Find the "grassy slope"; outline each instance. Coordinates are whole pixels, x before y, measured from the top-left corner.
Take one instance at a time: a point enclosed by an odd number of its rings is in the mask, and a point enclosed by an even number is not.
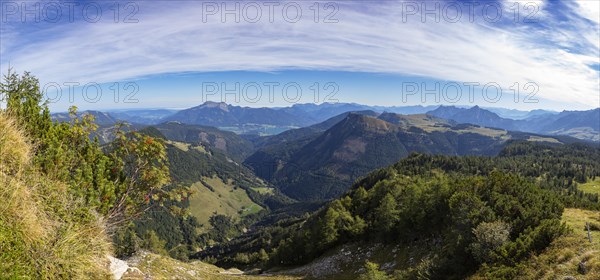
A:
[[[552,133],[559,135],[565,135],[581,139],[595,141],[600,141],[600,134],[592,128],[588,127],[581,127],[577,128],[574,128],[566,130],[563,129],[551,132]]]
[[[255,191],[261,194],[272,194],[274,193],[274,189],[269,187],[254,187],[256,188],[251,188]]]
[[[584,192],[594,194],[600,194],[600,177],[596,177],[595,180],[591,181],[588,182],[584,184],[580,184],[578,187],[578,189]]]
[[[197,261],[186,263],[171,258],[153,254],[142,253],[142,254],[129,261],[130,265],[139,269],[145,275],[141,275],[133,273],[125,274],[123,279],[188,279],[200,279],[223,280],[229,279],[252,280],[282,280],[301,279],[296,277],[284,276],[262,276],[240,275],[240,271],[234,270],[227,270],[208,264]]]
[[[561,143],[561,142],[554,138],[549,137],[535,136],[528,136],[530,137],[526,140],[528,141],[535,142],[540,142],[557,143],[555,144]]]
[[[425,130],[427,132],[435,132],[433,131],[442,132],[453,131],[459,133],[473,133],[491,137],[499,138],[508,135],[506,130],[483,127],[476,126],[472,125],[467,125],[463,126],[459,129],[455,129],[451,128],[446,120],[437,118],[422,114],[418,114],[416,115],[410,115],[402,116],[402,118],[406,120],[405,124],[406,126],[405,128],[412,126]]]
[[[68,187],[64,184],[50,179],[38,172],[30,162],[31,148],[14,123],[0,112],[0,202],[0,265],[0,279],[108,279],[108,261],[106,257],[110,252],[110,245],[102,224],[90,210],[68,194]]]
[[[562,220],[573,230],[570,234],[561,237],[554,241],[544,252],[537,256],[533,256],[525,264],[522,268],[522,274],[518,279],[563,279],[567,276],[572,276],[579,280],[588,279],[600,279],[600,231],[592,231],[592,244],[587,238],[587,231],[583,229],[586,222],[591,222],[600,223],[600,212],[577,209],[565,209]],[[579,263],[584,262],[588,271],[585,275],[578,272]],[[471,279],[484,279],[476,275]]]
[[[190,150],[190,148],[194,149],[203,153],[207,153],[206,149],[202,146],[198,145],[198,146],[191,147],[192,145],[188,143],[173,141],[168,140],[167,143],[172,145],[183,151],[187,151],[186,152]]]
[[[234,219],[261,211],[264,208],[251,200],[245,190],[241,188],[235,188],[233,182],[229,182],[225,183],[221,178],[215,176],[211,177],[201,177],[202,182],[196,182],[190,186],[194,193],[190,199],[190,213],[197,218],[200,223],[204,225],[204,229],[208,229],[210,226],[208,221],[211,215],[215,212],[233,217]],[[188,143],[173,141],[166,141],[171,145],[182,151],[187,152],[191,150],[196,150],[202,153],[210,153],[201,146],[194,146]],[[268,194],[273,192],[273,188],[263,187],[252,188],[262,194]]]
[[[204,182],[209,185],[207,186],[200,182],[195,183],[191,188],[194,192],[190,199],[190,211],[192,215],[196,217],[201,224],[203,224],[205,229],[210,227],[208,221],[211,215],[215,212],[233,217],[234,219],[246,215],[258,212],[263,209],[262,207],[252,201],[248,196],[245,190],[240,188],[236,188],[230,183],[226,183],[216,176],[212,178],[204,178]]]

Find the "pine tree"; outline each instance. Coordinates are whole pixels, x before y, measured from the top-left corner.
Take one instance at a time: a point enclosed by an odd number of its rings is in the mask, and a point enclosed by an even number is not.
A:
[[[397,203],[393,195],[387,193],[381,201],[379,206],[375,210],[376,226],[381,232],[386,233],[390,232],[394,227],[399,219],[400,212],[397,208]]]
[[[144,249],[151,251],[151,252],[163,255],[167,255],[167,252],[165,248],[166,246],[166,242],[160,239],[157,234],[153,230],[149,230],[143,235],[142,240],[141,247]]]
[[[332,207],[327,209],[325,214],[320,222],[320,235],[319,233],[320,238],[318,240],[320,248],[326,248],[330,244],[336,241],[338,237],[337,221],[339,217],[339,213]]]
[[[375,263],[367,261],[364,266],[365,272],[360,275],[358,279],[361,280],[385,280],[390,279],[387,274],[383,271],[379,270],[379,265]]]

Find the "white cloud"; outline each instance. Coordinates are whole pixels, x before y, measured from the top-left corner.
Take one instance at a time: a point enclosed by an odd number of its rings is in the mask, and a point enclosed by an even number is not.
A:
[[[578,5],[578,12],[584,17],[588,19],[597,23],[599,23],[600,21],[600,2],[598,1],[582,0],[575,0]]]
[[[599,103],[598,73],[587,66],[598,61],[597,36],[595,53],[585,54],[571,53],[561,48],[552,48],[538,42],[540,36],[564,36],[563,41],[580,40],[575,33],[563,32],[538,34],[530,28],[501,28],[479,23],[469,23],[466,17],[459,23],[433,22],[422,23],[420,16],[409,17],[405,23],[399,14],[402,8],[401,2],[386,2],[372,5],[366,10],[355,6],[358,1],[341,5],[336,17],[339,23],[314,23],[307,3],[303,8],[303,19],[296,23],[286,23],[278,13],[275,17],[276,24],[269,23],[263,9],[263,19],[255,23],[212,20],[203,24],[201,6],[196,2],[180,2],[181,6],[140,7],[140,12],[152,7],[150,12],[138,15],[139,23],[113,23],[109,22],[69,24],[60,27],[62,36],[12,49],[2,53],[2,70],[6,69],[6,61],[22,70],[30,70],[45,81],[105,82],[129,79],[154,74],[188,71],[205,71],[248,70],[269,71],[293,68],[327,70],[378,72],[429,77],[436,79],[481,83],[496,82],[506,89],[515,83],[536,82],[539,86],[538,97],[593,108]],[[593,44],[594,32],[588,32],[583,36]],[[142,5],[159,5],[151,2],[138,2]],[[8,42],[6,46],[15,46],[19,42]],[[584,17],[595,16],[579,11]],[[321,11],[321,19],[328,13]],[[3,35],[2,39],[15,40]]]

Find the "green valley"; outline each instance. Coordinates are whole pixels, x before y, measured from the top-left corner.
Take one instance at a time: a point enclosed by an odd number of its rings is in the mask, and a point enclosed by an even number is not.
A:
[[[189,198],[189,210],[192,215],[197,218],[203,229],[210,228],[209,219],[213,214],[221,214],[231,217],[235,220],[245,216],[258,213],[264,208],[251,200],[244,189],[234,186],[231,182],[227,183],[223,182],[220,178],[214,177],[212,178],[205,178],[201,181],[196,183],[191,186],[192,195]]]

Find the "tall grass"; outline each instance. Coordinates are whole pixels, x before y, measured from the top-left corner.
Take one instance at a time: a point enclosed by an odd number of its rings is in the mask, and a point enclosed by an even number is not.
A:
[[[107,256],[111,250],[111,246],[105,233],[102,221],[80,201],[76,200],[69,194],[67,186],[63,183],[51,180],[42,174],[30,163],[32,147],[13,121],[3,113],[0,113],[0,279],[14,278],[23,279],[109,279]]]

